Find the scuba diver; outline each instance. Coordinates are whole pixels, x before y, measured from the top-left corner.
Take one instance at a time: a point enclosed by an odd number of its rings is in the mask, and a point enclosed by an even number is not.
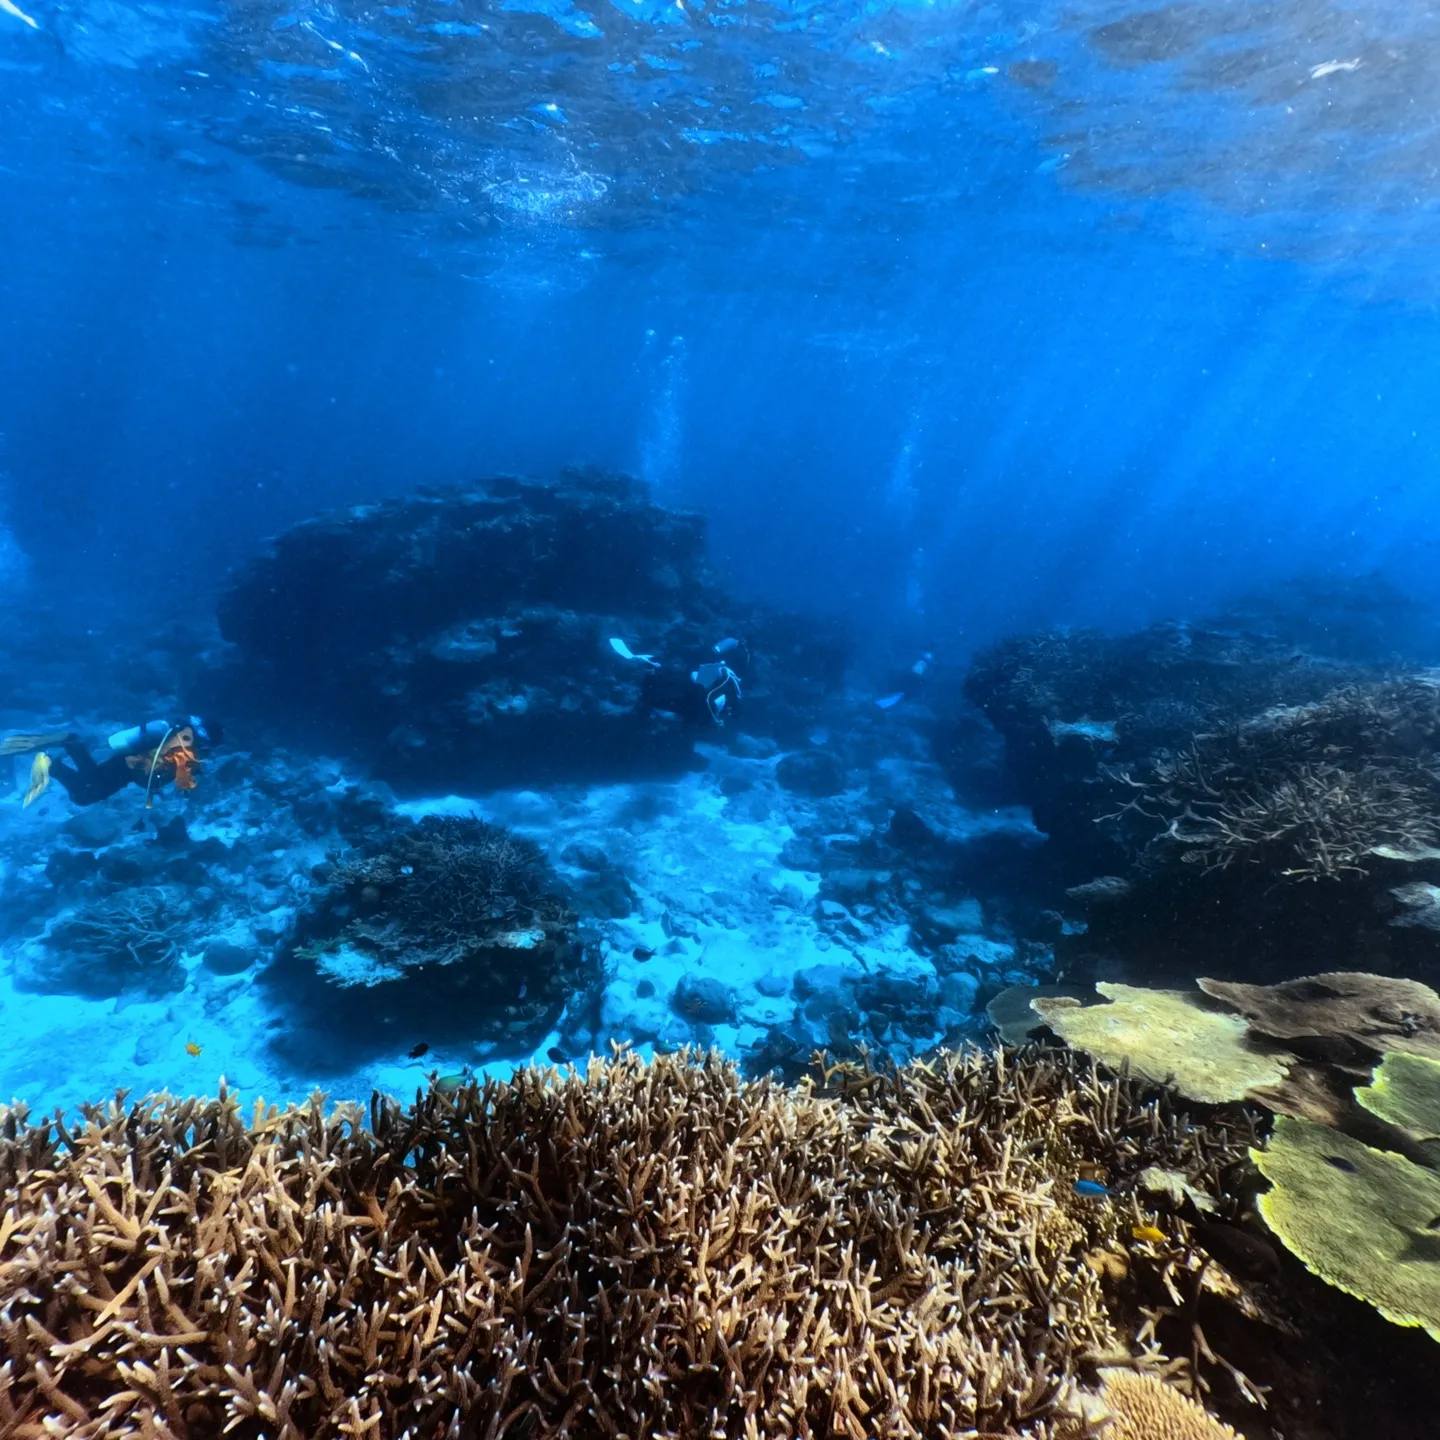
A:
[[[711,718],[717,726],[724,727],[726,706],[731,700],[738,701],[743,697],[740,678],[724,659],[702,664],[690,674],[691,683],[697,685],[704,691],[706,708]]]
[[[610,649],[624,661],[649,668],[650,673],[644,688],[648,707],[681,715],[693,714],[699,709],[695,702],[697,689],[703,700],[705,712],[716,726],[723,728],[743,694],[741,678],[730,662],[742,663],[750,655],[743,642],[731,637],[724,638],[711,647],[711,653],[718,658],[705,660],[687,671],[661,663],[652,655],[635,652],[622,637],[612,637],[607,642]]]
[[[30,783],[24,802],[27,807],[44,794],[52,778],[58,780],[74,804],[85,806],[110,798],[130,784],[144,787],[146,808],[150,807],[155,788],[171,783],[180,791],[195,789],[196,769],[203,753],[219,742],[222,733],[218,723],[194,715],[174,720],[156,720],[112,734],[107,741],[108,756],[97,761],[76,733],[35,736],[14,736],[0,743],[0,755],[33,754]],[[49,751],[58,745],[68,758],[56,761]]]
[[[933,663],[933,652],[925,650],[913,664],[898,672],[892,672],[888,679],[887,693],[875,700],[876,707],[883,710],[891,709],[902,701],[916,699],[923,689],[925,678]]]

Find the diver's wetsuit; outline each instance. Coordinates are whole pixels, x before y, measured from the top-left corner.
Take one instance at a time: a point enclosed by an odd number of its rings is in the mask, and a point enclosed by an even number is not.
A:
[[[132,767],[126,754],[115,754],[98,763],[78,740],[65,743],[65,752],[72,764],[52,760],[50,775],[60,782],[74,804],[88,805],[108,799],[131,783],[145,785],[148,775],[146,767]]]

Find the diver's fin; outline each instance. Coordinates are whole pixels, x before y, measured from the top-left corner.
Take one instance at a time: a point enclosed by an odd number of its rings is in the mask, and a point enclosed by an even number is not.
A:
[[[66,743],[74,738],[73,732],[54,732],[43,734],[18,734],[0,739],[0,757],[17,755],[30,754],[48,747]]]
[[[42,750],[36,753],[32,762],[29,787],[23,802],[23,807],[28,808],[46,791],[50,783],[51,764],[49,755]]]

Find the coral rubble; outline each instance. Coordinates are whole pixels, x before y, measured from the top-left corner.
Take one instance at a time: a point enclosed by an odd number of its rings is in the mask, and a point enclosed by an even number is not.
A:
[[[1165,1358],[1138,1334],[1145,1287],[1160,1297],[1200,1263],[1183,1239],[1135,1249],[1128,1206],[1077,1196],[1071,1177],[1102,1172],[1118,1188],[1159,1164],[1213,1196],[1244,1149],[1244,1126],[1188,1124],[1161,1095],[1130,1080],[1099,1081],[1079,1056],[1034,1052],[993,1056],[972,1052],[889,1074],[829,1065],[816,1083],[745,1082],[718,1057],[617,1058],[579,1073],[521,1071],[507,1084],[433,1089],[408,1110],[377,1095],[368,1120],[353,1106],[258,1110],[248,1125],[233,1097],[90,1108],[76,1131],[9,1113],[0,1132],[0,1175],[7,1206],[0,1233],[0,1426],[13,1437],[231,1434],[288,1440],[335,1435],[581,1437],[1091,1435],[1096,1363],[1156,1366]]]

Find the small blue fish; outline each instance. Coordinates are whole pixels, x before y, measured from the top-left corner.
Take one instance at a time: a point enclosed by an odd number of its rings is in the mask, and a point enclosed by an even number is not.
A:
[[[883,697],[878,698],[875,702],[876,707],[884,710],[888,710],[904,699],[904,692],[897,692]]]
[[[715,654],[725,656],[738,648],[740,642],[735,637],[725,637],[712,646]]]
[[[1073,1185],[1074,1192],[1080,1196],[1088,1198],[1103,1198],[1108,1196],[1110,1192],[1106,1186],[1097,1181],[1086,1179],[1076,1179]]]

